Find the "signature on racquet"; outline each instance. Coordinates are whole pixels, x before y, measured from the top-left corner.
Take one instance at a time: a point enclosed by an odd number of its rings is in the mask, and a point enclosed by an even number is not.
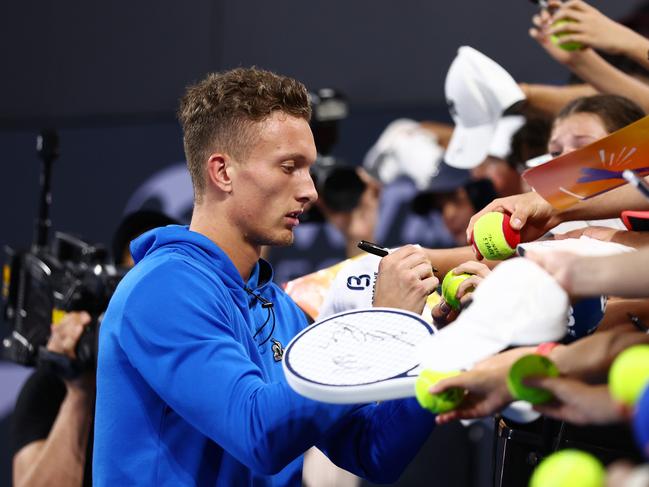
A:
[[[290,342],[285,351],[283,366],[287,382],[298,393],[315,400],[332,403],[358,403],[393,399],[414,396],[415,384],[420,371],[417,348],[436,331],[418,315],[402,310],[383,308],[370,308],[339,313],[315,323],[301,332]]]

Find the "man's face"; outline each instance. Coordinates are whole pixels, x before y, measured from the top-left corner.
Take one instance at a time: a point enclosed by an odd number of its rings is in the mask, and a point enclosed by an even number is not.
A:
[[[265,120],[256,124],[258,134],[244,160],[233,161],[233,169],[230,218],[242,232],[244,240],[254,245],[290,245],[293,241],[293,230],[299,223],[298,218],[305,209],[316,200],[317,194],[309,170],[316,158],[316,149],[312,133],[307,121],[277,111]]]
[[[464,245],[466,242],[466,229],[471,218],[476,211],[473,207],[465,188],[457,188],[454,192],[443,194],[438,197],[438,202],[445,225],[456,241],[457,245]]]

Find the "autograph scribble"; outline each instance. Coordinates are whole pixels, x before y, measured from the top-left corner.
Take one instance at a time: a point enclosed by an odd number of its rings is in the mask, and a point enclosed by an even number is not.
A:
[[[417,349],[420,345],[421,340],[430,335],[428,329],[421,327],[407,327],[390,319],[386,319],[381,316],[373,316],[367,320],[357,319],[353,315],[346,319],[338,315],[334,320],[323,322],[324,327],[313,327],[310,343],[301,352],[302,361],[308,362],[319,382],[338,385],[367,384],[408,373],[417,366]]]
[[[396,333],[385,330],[379,328],[365,329],[350,323],[341,323],[338,327],[332,331],[329,340],[322,343],[319,347],[326,349],[331,346],[335,346],[341,342],[351,340],[360,344],[378,341],[392,341],[399,342],[406,345],[414,347],[415,343],[407,338],[407,332],[403,331]]]
[[[333,364],[339,369],[346,372],[353,372],[363,370],[367,370],[370,368],[368,365],[360,364],[357,359],[357,357],[351,354],[345,354],[331,357]]]

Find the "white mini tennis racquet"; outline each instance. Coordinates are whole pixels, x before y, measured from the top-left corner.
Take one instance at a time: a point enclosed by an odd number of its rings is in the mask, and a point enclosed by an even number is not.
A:
[[[533,345],[547,341],[556,341],[564,336],[567,328],[568,296],[548,273],[529,260],[520,258],[501,263],[475,291],[473,303],[453,324],[437,332],[417,314],[392,308],[372,308],[342,312],[315,323],[294,337],[285,350],[283,366],[287,382],[297,392],[312,399],[332,403],[359,403],[415,396],[415,384],[419,373],[426,368],[437,372],[469,369],[476,363],[511,346]]]
[[[436,331],[418,315],[407,311],[388,308],[370,308],[343,312],[329,317],[310,326],[297,335],[286,348],[283,361],[284,372],[290,386],[298,393],[315,400],[332,403],[359,403],[409,397],[414,395],[415,382],[420,371],[417,348]]]

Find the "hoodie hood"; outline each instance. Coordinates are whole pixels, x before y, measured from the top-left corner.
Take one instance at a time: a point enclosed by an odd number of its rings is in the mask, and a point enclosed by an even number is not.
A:
[[[204,235],[190,230],[188,226],[174,225],[157,228],[146,232],[131,242],[130,249],[136,264],[145,259],[175,253],[180,253],[188,255],[197,260],[211,270],[221,275],[227,287],[240,289],[246,286],[251,289],[260,289],[272,280],[273,275],[271,265],[261,259],[255,264],[248,282],[244,282],[229,256],[216,244]]]

